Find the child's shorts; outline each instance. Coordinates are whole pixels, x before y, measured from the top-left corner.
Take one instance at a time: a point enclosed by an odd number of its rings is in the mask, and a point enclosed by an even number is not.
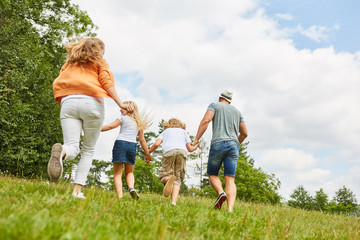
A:
[[[113,155],[112,162],[115,163],[128,163],[134,165],[136,156],[137,143],[120,140],[116,140],[114,144],[113,151]]]
[[[186,163],[187,153],[185,150],[179,149],[175,149],[165,153],[162,158],[162,164],[159,175],[159,179],[162,181],[163,178],[166,177],[173,175],[176,177],[175,180],[174,184],[181,186],[181,182],[184,180]]]

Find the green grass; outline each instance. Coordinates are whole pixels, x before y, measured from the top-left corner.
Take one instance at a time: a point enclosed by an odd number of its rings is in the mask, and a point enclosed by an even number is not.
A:
[[[132,200],[127,192],[122,200],[116,199],[114,192],[92,188],[83,189],[87,200],[74,199],[71,195],[72,188],[69,184],[53,183],[49,184],[43,181],[33,181],[7,177],[0,177],[0,239],[144,239],[360,239],[360,219],[341,215],[327,215],[320,212],[305,211],[286,207],[247,203],[237,201],[233,213],[226,212],[226,204],[221,211],[215,211],[211,207],[215,199],[186,197],[181,196],[176,207],[170,205],[170,199],[154,194],[141,193],[139,202]]]

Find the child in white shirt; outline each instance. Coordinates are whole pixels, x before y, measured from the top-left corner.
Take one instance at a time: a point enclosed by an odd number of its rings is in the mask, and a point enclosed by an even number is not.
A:
[[[144,137],[144,130],[150,125],[147,120],[139,115],[137,105],[132,101],[124,102],[130,105],[134,108],[134,112],[130,114],[129,112],[123,109],[120,110],[121,114],[118,119],[109,124],[103,126],[101,131],[107,131],[115,128],[121,125],[120,132],[114,144],[113,151],[113,159],[112,159],[114,170],[114,181],[115,189],[119,198],[123,198],[122,183],[123,164],[125,166],[125,172],[127,185],[128,185],[130,194],[133,199],[140,199],[137,191],[134,187],[134,177],[133,172],[135,163],[137,144],[136,137],[139,136],[139,142],[146,155],[147,162],[151,158],[147,144]]]
[[[187,151],[192,152],[196,150],[199,144],[192,146],[189,134],[185,131],[186,125],[177,119],[173,118],[163,124],[165,130],[160,134],[155,142],[151,147],[149,151],[151,155],[151,153],[156,150],[159,145],[162,144],[162,150],[163,154],[162,161],[162,165],[160,170],[159,177],[160,181],[165,185],[163,192],[165,197],[168,197],[171,193],[171,203],[175,206],[179,194],[181,183],[184,179],[187,154]]]

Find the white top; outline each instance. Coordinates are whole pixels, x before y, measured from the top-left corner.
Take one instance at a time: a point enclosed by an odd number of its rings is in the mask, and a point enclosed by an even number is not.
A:
[[[191,142],[189,135],[184,129],[180,128],[167,128],[159,135],[157,139],[161,139],[162,141],[162,148],[163,154],[171,150],[178,149],[182,149],[186,151],[187,152],[186,144]]]
[[[118,119],[121,123],[121,125],[119,135],[118,135],[116,140],[121,140],[129,142],[133,142],[136,143],[136,138],[138,134],[139,130],[137,129],[137,125],[134,119],[126,115],[125,116],[121,115],[118,118]]]

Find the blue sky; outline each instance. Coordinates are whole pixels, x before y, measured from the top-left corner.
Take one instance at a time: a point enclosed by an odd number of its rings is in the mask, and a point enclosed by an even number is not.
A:
[[[206,0],[169,0],[110,0],[99,3],[94,0],[72,0],[86,11],[98,27],[98,36],[104,40],[106,47],[105,56],[115,77],[118,92],[121,98],[135,100],[139,107],[151,113],[154,124],[149,130],[157,132],[157,124],[161,119],[178,118],[186,123],[188,132],[194,136],[209,103],[216,101],[219,93],[226,89],[234,91],[233,105],[242,111],[249,133],[248,153],[255,159],[255,167],[260,167],[266,172],[275,174],[281,181],[280,194],[286,199],[299,184],[312,193],[322,188],[330,197],[343,185],[353,190],[360,201],[360,123],[360,110],[358,106],[360,99],[360,77],[359,18],[360,1],[311,0],[226,0],[222,1]],[[112,144],[117,134],[116,130],[101,134],[97,145],[96,158],[110,161]],[[107,101],[106,122],[112,121],[119,114],[115,103]],[[188,161],[190,177],[186,180],[189,185],[198,183],[199,177],[193,171],[194,162]],[[211,137],[210,126],[203,137],[209,144]]]
[[[338,51],[356,52],[360,50],[360,28],[358,24],[360,20],[359,10],[360,8],[360,1],[354,0],[264,0],[261,5],[265,8],[268,15],[278,20],[278,23],[281,28],[291,28],[296,29],[299,25],[306,29],[314,25],[326,27],[325,33],[327,37],[319,42],[313,40],[301,34],[297,33],[290,37],[294,40],[296,48],[300,49],[305,48],[313,49],[332,46]],[[276,14],[287,14],[293,18],[288,20],[278,18]]]

